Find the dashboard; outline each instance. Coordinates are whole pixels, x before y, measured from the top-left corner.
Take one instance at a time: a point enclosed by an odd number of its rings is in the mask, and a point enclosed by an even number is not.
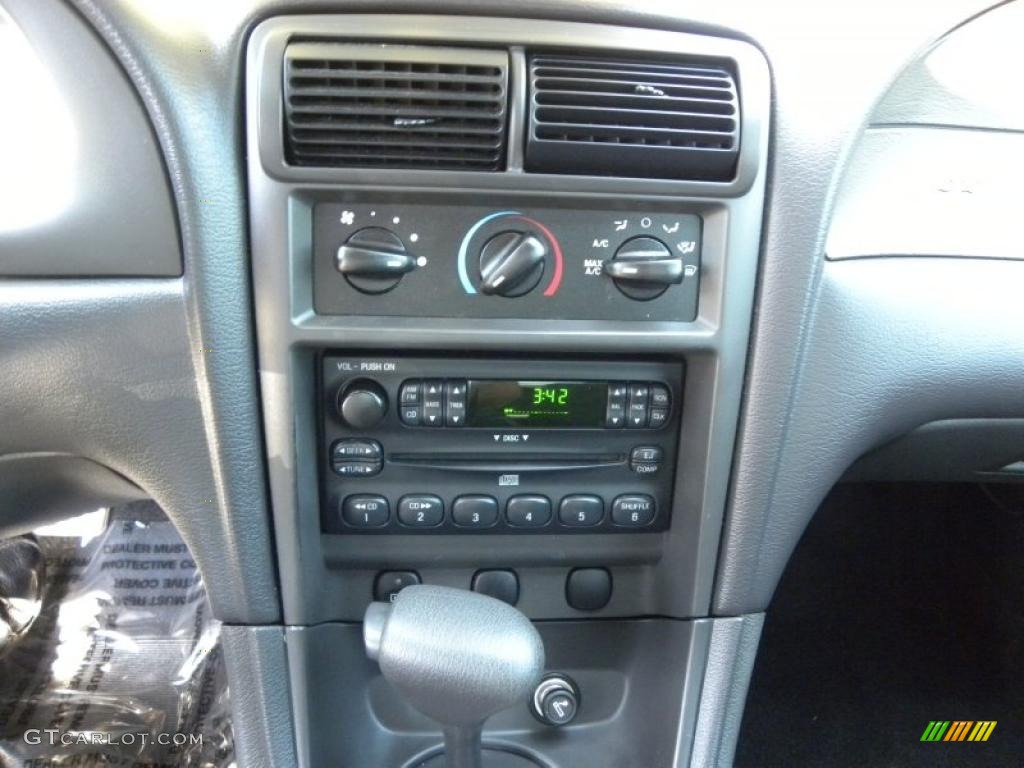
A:
[[[1,28],[24,75],[3,98],[47,111],[54,134],[0,134],[0,151],[51,160],[53,141],[65,148],[43,185],[32,168],[0,185],[0,324],[0,386],[5,427],[0,435],[0,531],[13,532],[76,504],[153,497],[192,547],[224,631],[240,766],[425,766],[437,739],[432,723],[387,685],[364,651],[364,615],[411,585],[450,587],[493,596],[530,618],[544,642],[548,672],[570,676],[585,707],[555,731],[522,706],[488,719],[487,738],[537,765],[730,766],[764,614],[789,555],[822,498],[840,478],[961,476],[1019,480],[1024,452],[1024,317],[1017,296],[1023,257],[1007,213],[1019,200],[1022,114],[1002,89],[963,73],[1005,68],[1005,30],[1024,29],[1021,3],[949,2],[924,13],[886,7],[883,37],[874,15],[850,4],[781,14],[756,4],[474,3],[184,3],[0,0]]]

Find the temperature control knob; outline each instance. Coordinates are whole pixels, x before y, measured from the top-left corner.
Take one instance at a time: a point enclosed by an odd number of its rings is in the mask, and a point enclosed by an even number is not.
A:
[[[362,292],[370,294],[384,293],[395,287],[406,273],[417,267],[414,257],[408,254],[402,241],[393,231],[379,227],[368,227],[353,233],[337,251],[336,267],[353,287]]]
[[[674,257],[667,245],[652,237],[641,236],[628,240],[619,247],[612,260],[604,264],[604,272],[612,278],[621,292],[632,299],[645,301],[658,297],[672,284],[678,284],[683,280],[684,268],[682,258]]]
[[[519,297],[533,290],[541,280],[545,267],[547,248],[541,239],[527,232],[517,231],[506,231],[493,236],[484,245],[480,254],[480,290],[486,294],[496,294],[508,297]]]
[[[374,427],[383,419],[387,412],[387,396],[383,389],[373,381],[362,379],[356,381],[339,391],[337,403],[338,412],[346,423],[353,428],[359,430],[365,430]]]

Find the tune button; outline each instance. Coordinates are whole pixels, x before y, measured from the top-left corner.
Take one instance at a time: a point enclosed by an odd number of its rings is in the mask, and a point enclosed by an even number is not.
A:
[[[628,494],[617,497],[614,501],[612,507],[612,520],[615,525],[626,527],[642,527],[651,523],[655,516],[656,507],[653,497],[643,494]]]
[[[455,499],[452,508],[452,520],[456,526],[467,528],[488,528],[496,524],[498,519],[498,503],[493,497],[481,495],[465,495]]]
[[[444,516],[444,506],[442,500],[434,495],[416,494],[402,497],[399,502],[398,509],[398,517],[401,524],[412,527],[434,527],[440,525]]]
[[[373,476],[379,473],[382,468],[382,462],[354,461],[344,461],[340,462],[335,462],[332,466],[334,473],[340,476],[363,476],[361,477]]]
[[[506,505],[506,520],[509,525],[515,527],[542,527],[548,524],[551,518],[551,502],[547,497],[539,495],[518,495],[510,498]]]
[[[562,499],[559,508],[559,519],[563,525],[574,527],[589,527],[598,525],[604,517],[604,502],[599,496],[589,495],[571,495]]]

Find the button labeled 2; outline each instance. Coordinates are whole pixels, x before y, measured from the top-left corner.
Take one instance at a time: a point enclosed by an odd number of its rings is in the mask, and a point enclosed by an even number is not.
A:
[[[433,527],[441,524],[443,520],[444,508],[442,500],[435,495],[418,494],[405,496],[400,499],[398,507],[398,517],[401,524],[412,527]]]

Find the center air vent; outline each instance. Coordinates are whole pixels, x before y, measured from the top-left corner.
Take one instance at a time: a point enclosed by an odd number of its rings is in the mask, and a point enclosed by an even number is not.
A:
[[[505,51],[366,44],[292,43],[285,52],[286,154],[292,165],[324,167],[361,167],[495,171],[505,168],[505,151],[508,55]]]
[[[535,172],[726,181],[733,179],[739,147],[739,106],[735,79],[728,69],[714,62],[624,59],[538,54],[529,56],[531,83],[530,122],[526,153],[526,170]]]

